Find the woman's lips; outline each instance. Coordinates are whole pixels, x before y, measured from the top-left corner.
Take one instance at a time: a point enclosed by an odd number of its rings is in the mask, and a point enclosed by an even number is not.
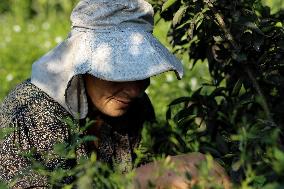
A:
[[[131,100],[121,99],[114,98],[115,101],[123,105],[128,106],[131,102]]]

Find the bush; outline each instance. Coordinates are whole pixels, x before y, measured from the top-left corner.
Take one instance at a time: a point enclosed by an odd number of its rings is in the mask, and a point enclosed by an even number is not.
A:
[[[152,150],[157,153],[175,154],[182,152],[199,151],[211,154],[222,162],[236,185],[242,188],[284,187],[281,178],[283,178],[283,161],[284,157],[283,144],[283,94],[284,90],[283,59],[284,30],[282,26],[284,19],[282,10],[272,14],[269,7],[265,6],[258,0],[210,1],[182,1],[170,0],[164,3],[160,1],[153,2],[161,17],[172,23],[168,36],[173,46],[173,50],[178,54],[187,54],[194,64],[199,60],[207,60],[212,81],[206,83],[191,95],[179,98],[170,103],[167,113],[167,120],[165,133],[152,127],[152,137],[159,136],[156,140],[161,146],[152,145]],[[158,133],[163,133],[162,139]]]

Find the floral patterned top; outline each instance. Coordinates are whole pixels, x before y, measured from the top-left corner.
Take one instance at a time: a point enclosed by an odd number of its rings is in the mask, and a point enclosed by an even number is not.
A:
[[[0,108],[0,127],[1,131],[0,146],[0,180],[10,184],[13,180],[12,188],[45,188],[49,187],[47,178],[36,173],[30,167],[32,162],[31,157],[24,155],[31,153],[33,158],[40,162],[51,171],[58,166],[67,169],[71,168],[78,162],[67,160],[57,155],[54,151],[54,146],[58,143],[67,143],[71,141],[72,137],[70,128],[65,120],[69,117],[75,123],[79,126],[85,123],[87,119],[81,120],[74,120],[68,112],[58,103],[41,90],[27,80],[16,87],[6,98]],[[88,118],[92,120],[96,120],[90,128],[86,130],[85,134],[96,136],[99,140],[92,142],[84,143],[76,149],[76,160],[83,156],[88,157],[94,150],[97,154],[98,160],[107,163],[111,166],[119,165],[118,169],[122,172],[126,172],[133,168],[133,163],[135,159],[134,148],[138,146],[140,139],[140,132],[145,121],[154,121],[155,117],[153,108],[147,95],[146,94],[134,102],[128,112],[124,116],[117,118],[113,118],[103,115],[92,107],[89,108]]]

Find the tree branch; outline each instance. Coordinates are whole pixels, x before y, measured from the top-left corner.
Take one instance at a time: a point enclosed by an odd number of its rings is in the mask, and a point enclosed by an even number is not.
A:
[[[234,38],[230,32],[224,21],[224,19],[223,15],[216,10],[211,0],[204,0],[204,3],[206,3],[211,11],[212,11],[216,22],[223,31],[225,35],[225,37],[230,43],[235,51],[239,53],[240,49],[239,45],[235,42]],[[267,101],[259,85],[257,80],[251,70],[246,65],[245,67],[246,73],[247,73],[256,91],[260,97],[262,102],[262,106],[266,115],[267,119],[273,122],[272,115],[271,117],[271,112],[268,105]]]

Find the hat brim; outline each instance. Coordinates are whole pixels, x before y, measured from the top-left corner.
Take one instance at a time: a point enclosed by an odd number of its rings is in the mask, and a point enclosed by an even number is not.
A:
[[[80,44],[79,46],[84,47],[84,50],[78,51],[81,63],[77,62],[79,69],[75,70],[76,74],[83,74],[87,73],[108,81],[128,81],[141,80],[168,71],[175,71],[178,79],[182,78],[183,74],[183,68],[181,62],[171,53],[149,32],[136,30],[126,30],[106,31],[84,30],[84,36],[80,42],[85,44]],[[87,69],[87,70],[82,71],[83,63]]]

